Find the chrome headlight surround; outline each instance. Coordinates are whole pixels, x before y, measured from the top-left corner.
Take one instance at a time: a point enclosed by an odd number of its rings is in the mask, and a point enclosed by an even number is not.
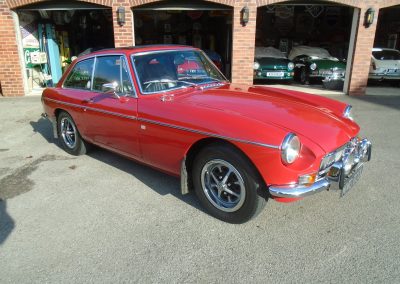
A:
[[[289,62],[288,65],[288,69],[289,71],[293,70],[295,66],[293,62]]]
[[[317,64],[316,63],[312,63],[310,66],[310,69],[313,71],[317,69]]]
[[[353,120],[352,111],[352,107],[351,105],[347,105],[345,109],[344,108],[343,117],[347,118],[351,120]]]
[[[260,64],[256,61],[255,60],[253,67],[254,70],[258,70],[260,68]]]
[[[299,138],[298,138],[296,134],[292,133],[288,133],[285,137],[281,145],[281,159],[284,164],[287,165],[291,164],[295,162],[299,156],[301,147],[301,143]]]

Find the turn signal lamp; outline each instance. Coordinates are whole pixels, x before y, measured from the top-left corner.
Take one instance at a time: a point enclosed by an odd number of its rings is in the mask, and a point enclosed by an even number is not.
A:
[[[307,186],[313,184],[315,182],[317,177],[317,173],[310,173],[312,174],[308,174],[300,176],[299,175],[298,184],[301,185],[305,185]]]

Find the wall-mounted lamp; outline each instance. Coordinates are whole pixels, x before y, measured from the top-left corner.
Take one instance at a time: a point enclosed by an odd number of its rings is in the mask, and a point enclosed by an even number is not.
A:
[[[247,5],[243,7],[241,11],[241,24],[244,26],[246,26],[249,21],[249,9]]]
[[[369,8],[365,13],[364,25],[367,29],[370,25],[372,25],[374,20],[375,10],[373,8]]]
[[[123,26],[125,23],[125,8],[121,6],[119,7],[118,7],[116,12],[117,14],[117,23],[121,26]]]

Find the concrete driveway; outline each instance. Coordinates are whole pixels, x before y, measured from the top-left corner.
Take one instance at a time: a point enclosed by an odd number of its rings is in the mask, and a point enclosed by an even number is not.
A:
[[[94,149],[88,156],[72,157],[59,148],[52,137],[50,123],[40,118],[41,108],[40,97],[0,99],[0,200],[0,254],[0,283],[156,282],[206,282],[245,283],[292,282],[313,283],[318,282],[341,283],[398,283],[400,279],[400,150],[400,97],[368,97],[359,99],[339,96],[334,98],[353,104],[356,119],[362,126],[362,134],[370,138],[374,145],[373,160],[365,168],[362,180],[341,200],[337,192],[325,192],[291,204],[281,204],[271,200],[257,219],[242,225],[232,225],[221,222],[204,213],[193,195],[181,197],[179,191],[179,180],[100,149]]]

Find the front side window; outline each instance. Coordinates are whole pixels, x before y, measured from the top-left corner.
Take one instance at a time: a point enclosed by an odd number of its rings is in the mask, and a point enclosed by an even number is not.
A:
[[[182,88],[195,85],[227,81],[221,73],[201,51],[190,50],[184,51],[172,51],[148,53],[141,55],[134,55],[133,62],[139,81],[140,86],[143,93],[152,93],[162,91],[166,91],[178,88]]]
[[[127,64],[125,58],[119,55],[115,55],[111,56],[100,56],[96,58],[96,63],[93,81],[93,91],[104,92],[109,89],[110,84],[114,84],[116,87],[116,92],[121,94],[128,95],[134,95],[134,89],[130,77]]]
[[[91,80],[94,60],[93,58],[89,58],[91,59],[84,60],[77,63],[76,64],[66,80],[63,85],[64,87],[78,89],[90,90],[91,88]]]

